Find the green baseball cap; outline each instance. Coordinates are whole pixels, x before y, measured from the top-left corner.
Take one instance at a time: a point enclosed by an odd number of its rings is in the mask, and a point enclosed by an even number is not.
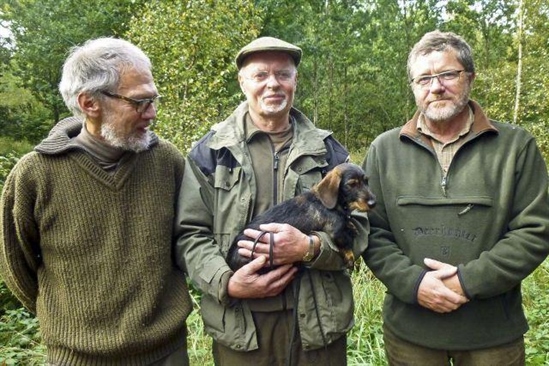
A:
[[[238,53],[235,60],[238,69],[240,69],[246,57],[254,53],[270,51],[288,53],[294,61],[296,67],[299,65],[302,54],[301,48],[289,43],[273,37],[260,37],[242,48]]]

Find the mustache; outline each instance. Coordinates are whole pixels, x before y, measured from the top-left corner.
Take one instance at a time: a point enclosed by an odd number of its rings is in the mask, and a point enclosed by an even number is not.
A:
[[[272,93],[274,94],[269,94],[262,97],[263,99],[271,97],[286,97],[286,94],[284,93]]]

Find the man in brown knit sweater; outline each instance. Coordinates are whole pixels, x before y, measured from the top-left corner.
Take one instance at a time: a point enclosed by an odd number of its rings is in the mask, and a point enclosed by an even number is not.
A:
[[[66,104],[75,115],[58,123],[44,141],[19,161],[6,180],[1,201],[0,273],[7,285],[25,307],[38,315],[43,340],[47,347],[48,365],[188,365],[185,321],[192,308],[185,277],[172,261],[174,208],[184,170],[184,159],[174,146],[160,139],[148,129],[156,114],[155,100],[159,97],[152,75],[150,61],[142,51],[130,43],[119,39],[101,38],[86,42],[83,46],[74,48],[65,63],[59,89]]]

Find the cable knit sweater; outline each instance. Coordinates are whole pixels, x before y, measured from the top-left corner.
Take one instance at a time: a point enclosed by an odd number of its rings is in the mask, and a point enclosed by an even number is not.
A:
[[[6,180],[1,202],[0,273],[8,286],[26,308],[36,313],[40,323],[42,337],[48,349],[48,362],[61,365],[146,365],[166,356],[185,343],[185,320],[193,308],[184,275],[174,264],[172,255],[174,207],[183,173],[184,159],[175,147],[152,134],[151,149],[138,154],[129,152],[124,155],[115,174],[108,174],[71,140],[81,130],[82,122],[73,117],[59,123],[45,140],[18,162]]]

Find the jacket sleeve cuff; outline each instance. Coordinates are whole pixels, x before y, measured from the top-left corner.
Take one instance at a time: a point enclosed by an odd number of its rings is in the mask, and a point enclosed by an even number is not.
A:
[[[427,270],[423,270],[418,278],[414,288],[414,294],[415,294],[413,303],[415,304],[419,304],[418,299],[418,295],[419,287],[423,279],[427,272]]]
[[[467,290],[464,284],[464,283],[461,271],[459,267],[459,265],[457,271],[457,276],[460,283],[460,285],[466,298],[470,300],[472,297]]]
[[[316,257],[312,261],[307,264],[308,267],[316,269],[327,270],[341,270],[344,266],[343,260],[338,249],[332,242],[330,238],[326,233],[322,232],[312,232],[311,235],[317,236],[320,240],[320,251]]]
[[[221,275],[220,280],[218,298],[221,304],[225,306],[232,306],[237,300],[231,298],[228,293],[228,284],[230,279],[234,273],[233,271],[226,271]]]

